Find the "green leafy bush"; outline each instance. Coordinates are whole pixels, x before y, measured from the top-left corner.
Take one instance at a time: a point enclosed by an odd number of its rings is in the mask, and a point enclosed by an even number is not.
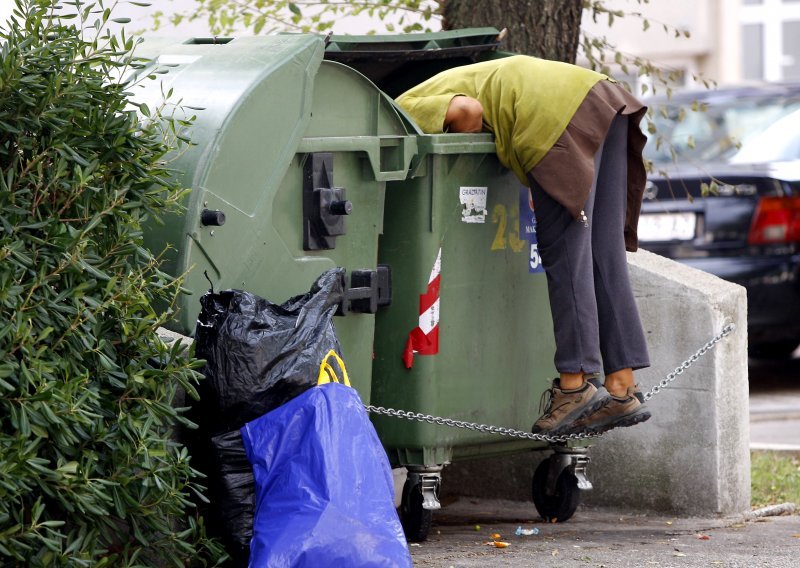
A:
[[[186,449],[174,441],[174,429],[183,419],[173,403],[181,388],[193,394],[198,363],[160,340],[155,331],[169,313],[156,313],[152,305],[173,305],[179,284],[159,270],[157,260],[142,246],[141,221],[177,207],[183,193],[171,180],[165,160],[171,144],[169,119],[141,122],[127,98],[130,85],[121,79],[136,63],[133,40],[106,31],[112,14],[102,3],[53,0],[16,0],[15,16],[0,33],[0,563],[4,566],[137,566],[207,564],[216,562],[222,552],[205,535],[189,498],[198,488]]]

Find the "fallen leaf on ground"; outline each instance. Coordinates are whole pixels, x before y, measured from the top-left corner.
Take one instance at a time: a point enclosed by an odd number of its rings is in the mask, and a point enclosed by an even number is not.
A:
[[[711,538],[709,535],[701,534],[697,536],[698,539],[703,540],[710,540]]]
[[[508,542],[498,541],[494,541],[494,546],[498,548],[505,548],[509,547],[509,543]]]
[[[793,534],[792,537],[796,538],[800,538],[800,534]]]

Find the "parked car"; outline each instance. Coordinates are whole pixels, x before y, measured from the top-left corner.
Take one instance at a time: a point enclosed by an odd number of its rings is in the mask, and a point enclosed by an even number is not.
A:
[[[639,228],[641,247],[741,285],[747,289],[749,346],[751,356],[782,357],[790,355],[800,343],[800,85],[775,84],[759,86],[715,89],[674,94],[670,99],[651,99],[648,103],[654,110],[655,133],[650,133],[644,156],[653,162],[653,171],[648,180]]]

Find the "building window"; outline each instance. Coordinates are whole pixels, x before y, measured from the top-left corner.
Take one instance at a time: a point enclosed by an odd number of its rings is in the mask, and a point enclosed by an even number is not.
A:
[[[745,79],[751,79],[771,81],[780,81],[790,79],[800,79],[800,4],[800,0],[740,0],[740,9],[742,65],[742,74]]]
[[[742,44],[744,48],[742,52],[743,59],[742,64],[742,75],[745,80],[759,80],[764,78],[763,53],[763,24],[745,24],[742,28]]]
[[[783,38],[782,79],[786,79],[791,80],[800,78],[800,21],[787,21],[783,23]]]

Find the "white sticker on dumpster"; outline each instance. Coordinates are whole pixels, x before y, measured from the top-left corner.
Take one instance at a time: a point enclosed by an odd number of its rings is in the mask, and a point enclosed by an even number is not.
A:
[[[465,187],[463,186],[459,188],[460,203],[463,207],[462,216],[462,222],[469,223],[484,223],[487,212],[486,206],[488,187]]]

